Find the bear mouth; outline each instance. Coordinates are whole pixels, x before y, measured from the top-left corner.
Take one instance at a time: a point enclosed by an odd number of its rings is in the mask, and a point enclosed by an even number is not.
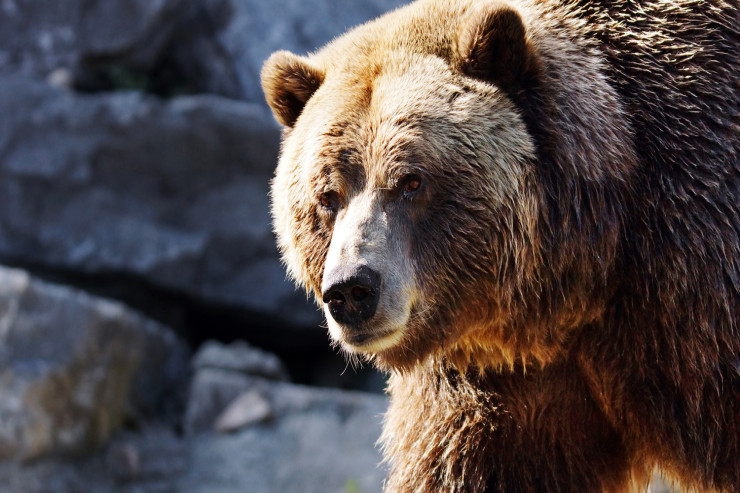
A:
[[[393,330],[360,332],[350,333],[346,333],[342,335],[342,341],[345,346],[354,352],[373,353],[377,353],[396,346],[402,338],[404,333],[403,328]]]

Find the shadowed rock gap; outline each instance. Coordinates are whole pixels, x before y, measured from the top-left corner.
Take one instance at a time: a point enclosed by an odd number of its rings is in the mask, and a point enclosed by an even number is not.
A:
[[[143,57],[139,54],[151,49],[141,42],[121,52],[105,53],[86,53],[80,59],[72,75],[71,87],[79,92],[94,93],[122,90],[138,90],[166,98],[205,93],[240,99],[239,79],[234,67],[234,62],[218,38],[219,32],[232,20],[233,6],[227,2],[211,2],[207,4],[194,2],[184,9],[176,18],[165,40],[160,42],[161,47],[147,57]]]
[[[149,317],[171,328],[187,341],[194,352],[206,340],[215,340],[226,343],[242,339],[255,346],[278,355],[287,367],[293,382],[308,385],[377,391],[383,391],[383,377],[367,363],[361,368],[351,368],[341,356],[331,349],[327,334],[321,330],[309,330],[305,327],[286,325],[284,321],[276,320],[262,313],[217,302],[208,302],[196,297],[155,286],[140,277],[124,272],[85,273],[77,270],[46,266],[0,255],[0,264],[25,270],[43,280],[76,288],[95,295],[120,301]]]

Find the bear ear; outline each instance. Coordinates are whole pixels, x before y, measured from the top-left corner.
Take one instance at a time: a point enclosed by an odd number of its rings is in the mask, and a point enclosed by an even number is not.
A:
[[[311,64],[307,58],[298,56],[286,51],[279,51],[272,54],[264,64],[261,73],[261,83],[268,103],[279,122],[285,126],[292,127],[310,98],[320,86],[324,79],[324,72]]]
[[[535,58],[533,49],[527,41],[525,25],[520,14],[509,5],[494,2],[485,5],[469,14],[464,21],[458,37],[458,54],[460,58],[460,70],[470,76],[497,83],[506,88],[512,87],[533,68]]]

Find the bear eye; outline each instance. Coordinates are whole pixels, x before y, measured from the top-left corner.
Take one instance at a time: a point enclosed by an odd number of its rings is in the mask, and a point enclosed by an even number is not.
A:
[[[322,208],[328,211],[334,212],[337,208],[338,202],[338,197],[336,192],[324,192],[319,197],[319,203]]]
[[[422,184],[421,176],[416,175],[409,175],[403,180],[402,185],[404,197],[408,198],[414,195],[420,188]]]

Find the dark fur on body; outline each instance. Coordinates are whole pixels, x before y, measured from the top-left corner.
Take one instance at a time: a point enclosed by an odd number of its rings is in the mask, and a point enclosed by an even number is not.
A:
[[[349,122],[321,135],[326,142],[314,166],[347,182],[339,197],[347,202],[385,169],[364,149],[369,131],[345,115],[361,114],[373,98],[372,83],[390,52],[435,53],[455,73],[499,88],[508,99],[495,99],[497,112],[513,104],[535,146],[533,159],[521,159],[517,186],[494,207],[485,207],[480,171],[475,165],[478,134],[457,130],[425,116],[412,123],[429,134],[442,133],[451,140],[422,146],[422,164],[446,195],[430,192],[396,223],[408,240],[428,308],[413,320],[402,344],[370,356],[381,366],[393,370],[383,443],[392,471],[386,488],[390,491],[524,492],[621,491],[644,488],[655,465],[688,489],[731,492],[740,490],[740,63],[740,9],[736,3],[713,1],[644,1],[520,2],[511,5],[482,2],[423,2],[364,26],[298,66],[270,62],[262,75],[269,101],[295,140],[325,119],[322,104],[349,105],[342,114]],[[291,215],[280,241],[294,277],[318,295],[333,219],[322,219],[294,177],[291,190],[273,190],[273,200],[281,204],[275,215]],[[329,104],[328,91],[349,91],[359,94],[351,105],[338,96]],[[355,63],[357,45],[376,67]],[[324,96],[310,99],[323,83]]]

